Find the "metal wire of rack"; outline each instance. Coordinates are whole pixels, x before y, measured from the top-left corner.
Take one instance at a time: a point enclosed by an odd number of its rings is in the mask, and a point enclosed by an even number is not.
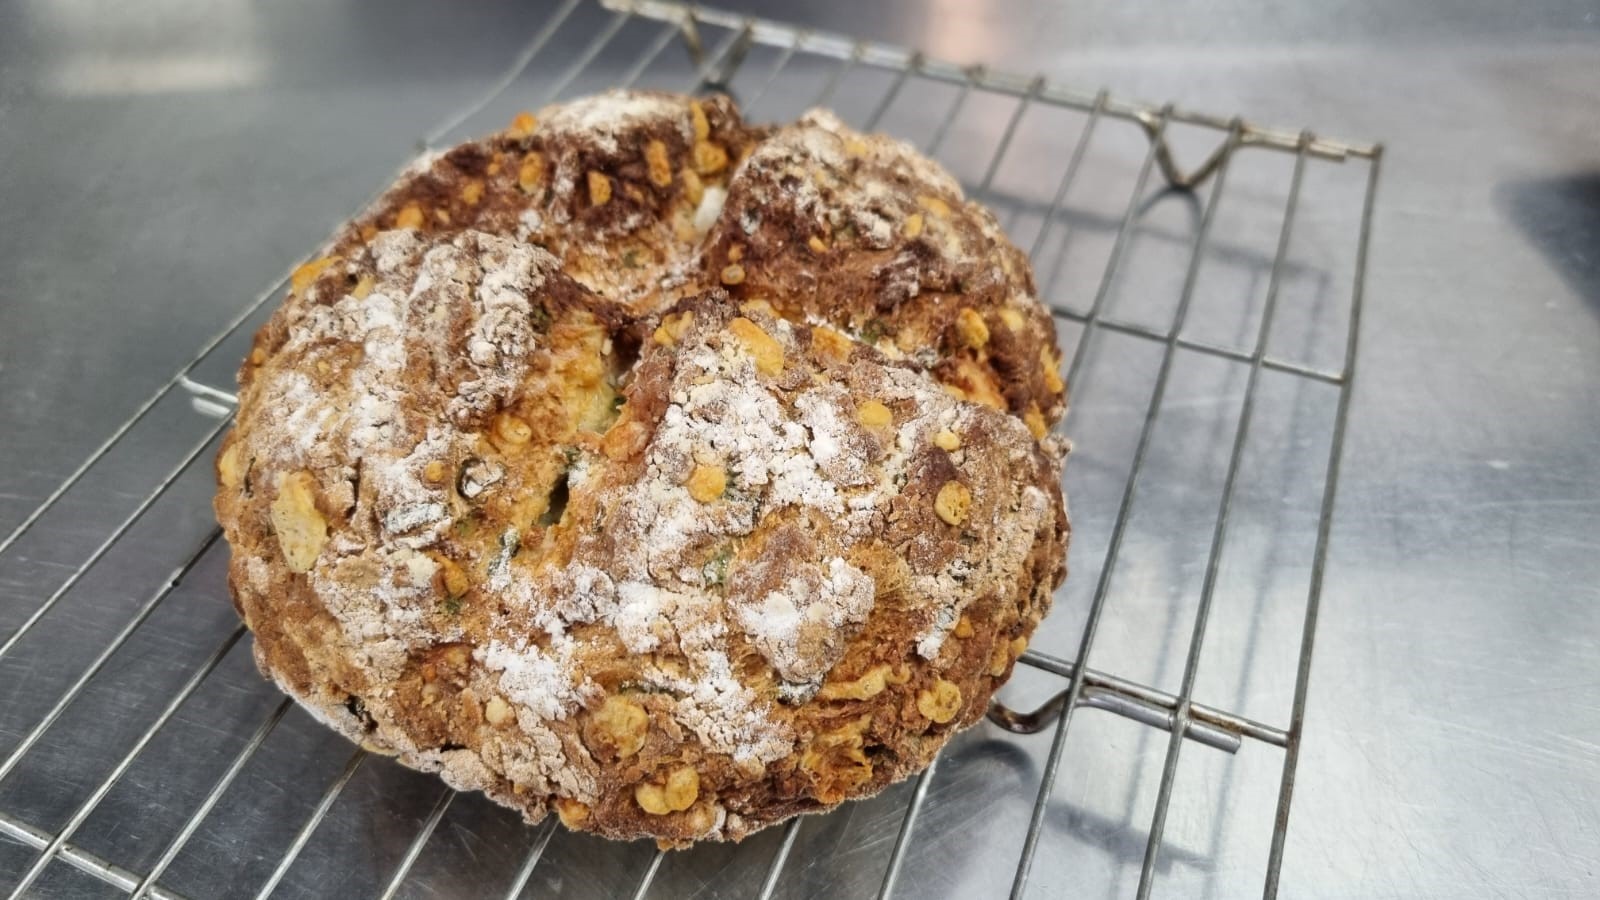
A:
[[[648,0],[603,0],[606,16],[559,75],[522,105],[533,106],[563,97],[626,26],[652,28],[648,41],[616,84],[729,90],[755,48],[769,48],[776,57],[739,101],[750,110],[803,62],[823,67],[814,105],[827,105],[854,71],[871,69],[890,77],[862,127],[880,126],[910,84],[936,82],[955,91],[922,148],[936,155],[976,96],[1009,98],[1015,103],[971,193],[988,199],[1024,120],[1037,109],[1072,110],[1085,116],[1075,141],[1057,144],[1066,157],[1030,248],[1036,266],[1090,157],[1089,148],[1105,120],[1131,121],[1143,132],[1147,146],[1120,218],[1104,222],[1115,234],[1091,303],[1083,311],[1052,302],[1054,316],[1080,332],[1068,366],[1068,382],[1078,391],[1092,347],[1101,335],[1118,335],[1151,345],[1161,353],[1101,559],[1077,562],[1074,584],[1094,579],[1074,658],[1030,649],[1021,662],[1056,683],[1046,700],[1025,713],[996,702],[989,718],[1014,734],[1052,733],[1009,888],[1015,898],[1028,892],[1047,831],[1047,819],[1077,708],[1098,708],[1169,733],[1135,891],[1148,897],[1156,882],[1185,739],[1233,754],[1249,742],[1283,751],[1262,894],[1277,895],[1305,722],[1308,681],[1356,361],[1366,262],[1382,148],[1183,110],[1081,92],[1046,81],[939,62],[914,51],[710,10]],[[1287,724],[1281,727],[1195,700],[1197,681],[1265,372],[1335,392]],[[1135,504],[1176,366],[1185,353],[1222,361],[1245,370],[1177,691],[1170,691],[1090,666]],[[173,831],[134,866],[97,854],[74,839],[191,701],[246,642],[244,627],[234,624],[158,708],[142,730],[70,805],[71,812],[57,827],[39,827],[6,807],[9,795],[0,791],[0,840],[26,852],[0,855],[0,888],[19,898],[63,866],[133,898],[184,896],[162,881],[292,709],[288,700],[274,700],[257,724],[236,723],[237,748]],[[101,562],[206,456],[230,421],[234,395],[205,382],[201,371],[243,335],[284,285],[285,278],[262,292],[122,423],[0,542],[0,562],[21,560],[29,536],[162,405],[183,397],[205,420],[197,441],[0,641],[0,666],[15,655]],[[1316,163],[1365,163],[1341,361],[1332,367],[1269,353],[1306,174]],[[1188,333],[1200,278],[1231,169],[1247,147],[1287,154],[1293,163],[1256,324],[1240,343],[1201,340]],[[1111,301],[1157,170],[1171,188],[1197,193],[1210,185],[1191,238],[1177,303],[1165,326],[1110,314]],[[54,700],[0,756],[0,783],[37,765],[55,729],[93,687],[118,677],[112,660],[163,612],[220,542],[214,527],[77,673],[64,679]],[[419,150],[440,146],[511,90],[580,6],[580,0],[564,0],[487,92],[424,134]],[[357,748],[322,791],[252,893],[262,898],[279,889],[369,755]],[[876,893],[886,898],[901,888],[934,780],[952,765],[948,754],[910,787]],[[379,897],[400,896],[458,795],[435,787],[432,801],[379,884]],[[763,899],[779,895],[805,819],[783,827],[765,858],[743,852],[735,861],[760,874],[752,892]],[[523,895],[557,833],[552,819],[532,830],[501,891],[508,899]],[[1191,126],[1217,135],[1216,147],[1192,170],[1180,167],[1171,137],[1174,126]],[[675,41],[690,53],[690,76],[685,84],[664,84],[649,75]],[[655,850],[632,886],[634,897],[647,896],[669,857]]]

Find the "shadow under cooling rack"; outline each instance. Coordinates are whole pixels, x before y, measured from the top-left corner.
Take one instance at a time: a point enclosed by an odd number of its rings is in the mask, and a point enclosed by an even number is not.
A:
[[[928,772],[877,797],[726,845],[671,854],[520,823],[515,814],[350,747],[282,698],[252,670],[247,636],[222,598],[225,551],[209,513],[209,460],[233,413],[227,378],[284,282],[266,287],[0,542],[0,561],[38,600],[0,614],[0,685],[0,735],[0,888],[18,897],[42,885],[70,894],[75,878],[134,897],[277,895],[666,896],[960,895],[1148,891],[1162,878],[1184,892],[1252,879],[1269,898],[1278,888],[1305,717],[1308,676],[1351,390],[1380,147],[1074,90],[1044,80],[933,61],[913,51],[719,12],[654,2],[567,3],[551,12],[500,78],[420,140],[424,150],[494,129],[518,110],[616,85],[732,93],[751,117],[785,118],[810,105],[834,105],[851,124],[912,138],[959,176],[1030,252],[1065,346],[1074,405],[1063,427],[1078,444],[1065,477],[1075,510],[1073,573],[989,723],[958,737]],[[92,502],[99,525],[77,544],[52,539],[56,519]],[[1074,723],[1080,707],[1115,713]]]

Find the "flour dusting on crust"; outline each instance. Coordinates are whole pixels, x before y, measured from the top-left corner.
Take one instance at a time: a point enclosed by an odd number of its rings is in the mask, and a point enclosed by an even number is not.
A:
[[[901,143],[856,134],[825,111],[773,130],[745,125],[727,99],[614,92],[521,117],[510,131],[421,161],[302,270],[241,371],[240,413],[218,459],[217,513],[234,552],[230,583],[262,669],[331,728],[462,789],[481,790],[535,820],[554,810],[570,827],[677,846],[699,839],[737,839],[762,826],[872,793],[926,765],[955,730],[977,721],[1046,610],[1062,572],[1068,526],[1058,481],[1065,446],[1045,433],[1065,404],[1054,341],[1022,257],[945,172]]]

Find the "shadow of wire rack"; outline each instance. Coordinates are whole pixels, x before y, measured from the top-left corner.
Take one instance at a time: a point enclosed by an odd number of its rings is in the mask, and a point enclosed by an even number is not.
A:
[[[0,560],[44,599],[31,608],[0,612],[0,673],[28,684],[0,695],[0,890],[10,895],[191,896],[965,896],[1175,892],[1277,893],[1303,731],[1311,654],[1354,370],[1365,264],[1382,147],[1326,139],[924,58],[908,50],[673,3],[566,0],[485,95],[425,135],[424,150],[494,129],[518,109],[619,84],[732,92],[752,119],[791,117],[810,105],[833,105],[851,124],[914,139],[954,171],[1030,252],[1067,353],[1074,406],[1063,427],[1078,443],[1066,476],[1075,511],[1074,572],[987,723],[959,736],[929,772],[876,798],[727,844],[671,854],[523,824],[510,812],[347,746],[280,697],[252,671],[246,635],[221,597],[225,550],[209,517],[210,459],[234,403],[224,381],[284,282],[268,287],[0,542]],[[58,512],[148,428],[176,429],[194,441],[84,558],[60,568],[29,566],[30,548]],[[180,536],[194,549],[171,572],[127,562]],[[59,628],[103,629],[87,660],[53,652]],[[1084,719],[1067,743],[1081,706],[1118,714]]]

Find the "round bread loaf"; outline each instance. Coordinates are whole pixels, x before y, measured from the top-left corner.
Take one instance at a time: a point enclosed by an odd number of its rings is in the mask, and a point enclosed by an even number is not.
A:
[[[901,143],[853,133],[824,111],[776,129],[745,126],[728,100],[615,92],[518,117],[511,130],[419,164],[300,270],[242,369],[239,415],[219,454],[216,511],[233,551],[229,583],[263,671],[322,720],[364,745],[541,819],[553,809],[568,826],[617,838],[654,837],[664,846],[728,838],[875,791],[925,767],[954,732],[977,721],[1023,649],[1062,578],[1069,527],[1059,483],[1064,446],[1047,432],[1065,407],[1053,330],[1034,294],[1027,262],[945,173]]]

